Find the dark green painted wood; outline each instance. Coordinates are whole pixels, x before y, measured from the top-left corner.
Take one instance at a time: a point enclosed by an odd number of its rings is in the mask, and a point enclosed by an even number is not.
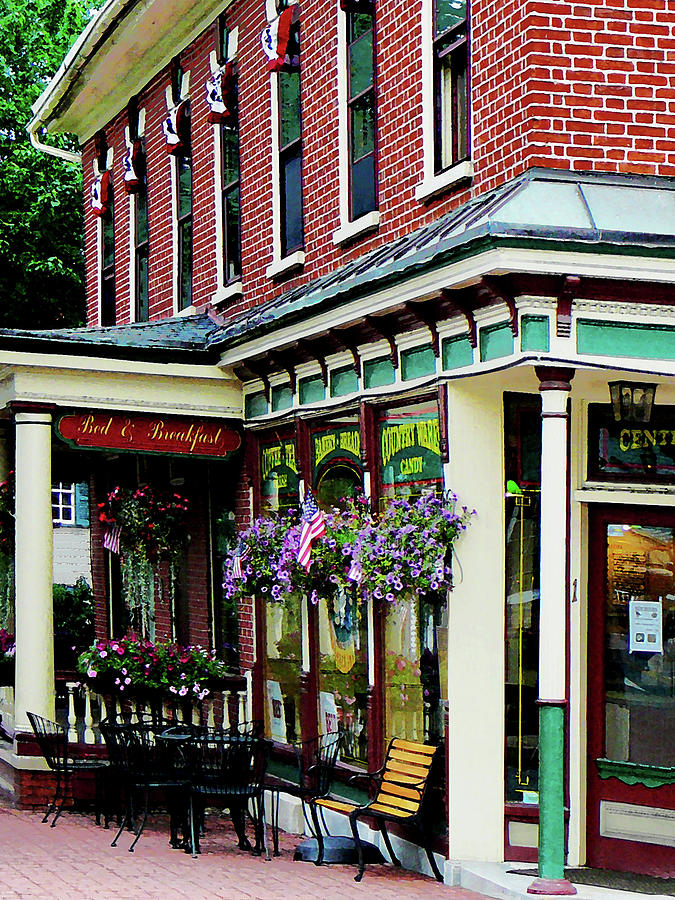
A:
[[[664,325],[654,325],[638,323],[614,322],[582,319],[577,322],[577,351],[581,354],[604,356],[674,360],[675,356],[675,327]]]
[[[442,356],[443,368],[447,370],[465,367],[473,364],[473,349],[467,336],[464,335],[445,339],[442,344]]]
[[[299,395],[299,402],[301,405],[320,401],[325,399],[325,388],[321,376],[310,377],[299,379],[298,387]]]
[[[408,380],[427,375],[434,374],[436,369],[436,359],[431,346],[426,346],[403,350],[400,355],[401,375],[403,380]]]
[[[292,406],[292,401],[293,395],[289,384],[272,387],[271,393],[272,407],[273,412],[289,408]]]
[[[365,361],[363,365],[364,388],[370,388],[377,387],[394,383],[395,379],[395,370],[391,359],[386,357]]]
[[[245,396],[245,418],[248,419],[263,415],[268,412],[268,406],[267,401],[263,392],[260,392]]]
[[[488,326],[480,330],[479,337],[480,357],[481,361],[488,361],[499,358],[512,355],[514,351],[514,338],[509,323],[503,323],[492,326]]]
[[[550,349],[550,337],[549,318],[546,316],[524,315],[521,320],[521,350],[535,350],[548,352]]]
[[[330,375],[330,397],[341,396],[358,391],[358,380],[355,372],[353,366],[348,366],[332,371]]]

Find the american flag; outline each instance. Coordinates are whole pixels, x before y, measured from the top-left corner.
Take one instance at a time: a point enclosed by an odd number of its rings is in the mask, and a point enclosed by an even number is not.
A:
[[[348,579],[357,583],[359,585],[363,577],[363,571],[360,563],[358,560],[354,559],[351,564],[350,568],[347,574]]]
[[[116,523],[112,523],[107,528],[103,538],[103,547],[116,554],[120,554],[120,541],[122,526]]]
[[[325,534],[326,530],[324,517],[311,494],[307,494],[302,506],[302,526],[297,557],[298,561],[308,572],[311,564],[311,552],[312,542]]]
[[[248,553],[244,548],[242,542],[239,542],[235,550],[232,562],[232,578],[242,579],[244,577],[241,564],[243,560],[247,557]]]

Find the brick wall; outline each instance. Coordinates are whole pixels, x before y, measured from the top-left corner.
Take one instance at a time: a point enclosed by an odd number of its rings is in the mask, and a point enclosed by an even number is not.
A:
[[[672,26],[675,13],[664,0],[590,0],[584,4],[557,0],[513,0],[504,4],[475,0],[472,12],[472,62],[471,67],[474,180],[470,190],[456,189],[427,204],[414,200],[414,188],[422,179],[422,90],[420,72],[421,0],[407,6],[404,15],[397,0],[381,0],[377,5],[377,61],[380,229],[348,248],[335,248],[331,236],[339,226],[336,63],[337,31],[336,4],[330,0],[313,0],[302,4],[302,38],[303,178],[306,264],[302,274],[274,284],[264,274],[272,259],[270,81],[258,38],[265,23],[263,3],[247,0],[231,7],[228,24],[239,29],[242,238],[244,296],[232,311],[260,303],[295,284],[319,276],[374,247],[391,240],[533,165],[608,171],[674,174],[669,152],[674,144],[675,100]],[[216,44],[211,27],[180,55],[184,68],[190,70],[194,167],[194,301],[199,309],[209,302],[216,288],[214,145],[204,94],[209,52]],[[170,79],[166,68],[139,95],[146,114],[151,261],[150,270],[150,314],[153,319],[171,313],[172,283],[170,164],[161,127],[166,112],[165,91]],[[126,111],[121,112],[105,131],[115,151],[116,275],[119,322],[129,319],[129,199],[122,189],[120,169]],[[96,230],[87,195],[86,234],[89,318],[97,321]],[[89,191],[93,150],[90,142],[84,149],[85,189]]]

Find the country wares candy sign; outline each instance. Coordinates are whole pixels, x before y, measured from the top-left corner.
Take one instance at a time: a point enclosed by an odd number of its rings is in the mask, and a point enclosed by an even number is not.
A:
[[[98,411],[64,415],[58,419],[55,426],[57,435],[71,445],[83,448],[204,457],[224,458],[241,446],[241,435],[221,421],[167,416],[102,412]]]

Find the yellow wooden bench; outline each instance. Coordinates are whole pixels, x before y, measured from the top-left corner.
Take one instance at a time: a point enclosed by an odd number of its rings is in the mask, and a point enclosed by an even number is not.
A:
[[[438,747],[395,738],[389,744],[384,764],[377,772],[354,776],[355,779],[366,778],[375,788],[375,796],[369,803],[359,806],[350,802],[331,797],[317,798],[314,804],[313,814],[314,822],[318,825],[317,811],[326,809],[348,815],[358,854],[358,871],[354,881],[361,881],[365,867],[362,844],[358,832],[357,820],[361,817],[372,817],[376,819],[382,832],[387,849],[395,866],[401,865],[393,850],[387,828],[387,821],[395,822],[415,829],[427,854],[431,868],[437,880],[443,881],[431,848],[431,836],[424,815],[424,804],[430,772]]]

